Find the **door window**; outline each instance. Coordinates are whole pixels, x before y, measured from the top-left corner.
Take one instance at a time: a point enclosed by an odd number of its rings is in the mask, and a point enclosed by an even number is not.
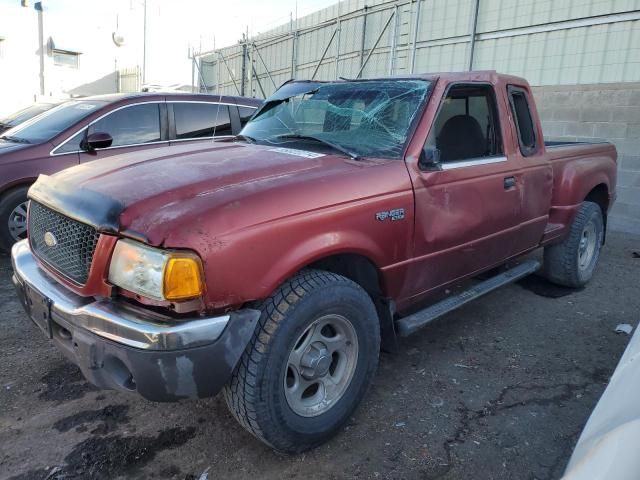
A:
[[[129,106],[113,112],[90,126],[88,130],[88,134],[96,132],[108,133],[113,137],[112,147],[142,144],[160,141],[160,106],[156,103]]]
[[[448,162],[503,155],[502,145],[498,121],[496,103],[493,88],[488,85],[456,85],[450,88],[441,105],[435,121],[429,135],[426,145],[436,148],[440,151],[440,159],[443,163]]]
[[[228,106],[214,103],[174,103],[173,106],[177,139],[192,139],[213,137],[215,131],[215,136],[226,135],[231,135],[232,132]]]
[[[529,156],[534,154],[537,149],[537,144],[535,130],[526,94],[524,90],[516,87],[509,87],[510,102],[518,137],[520,149],[523,156]]]

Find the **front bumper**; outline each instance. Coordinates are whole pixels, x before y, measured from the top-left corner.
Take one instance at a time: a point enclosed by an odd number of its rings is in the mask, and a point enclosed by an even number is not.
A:
[[[57,346],[71,361],[78,365],[87,379],[99,388],[135,392],[152,401],[174,401],[183,398],[201,398],[215,395],[227,382],[253,334],[260,311],[247,309],[216,317],[200,317],[179,321],[152,311],[113,299],[82,298],[56,282],[40,269],[31,251],[27,241],[23,240],[14,245],[12,251],[13,281],[22,304],[31,319]]]

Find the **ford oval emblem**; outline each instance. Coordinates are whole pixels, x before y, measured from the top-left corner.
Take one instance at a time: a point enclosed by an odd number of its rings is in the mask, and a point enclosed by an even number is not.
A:
[[[57,240],[55,236],[52,232],[47,231],[44,235],[44,240],[45,244],[49,247],[53,247],[57,246]]]

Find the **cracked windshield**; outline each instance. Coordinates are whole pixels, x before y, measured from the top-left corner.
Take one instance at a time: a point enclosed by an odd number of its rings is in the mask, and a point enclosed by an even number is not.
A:
[[[288,96],[276,95],[270,99],[262,110],[242,129],[241,138],[263,144],[279,145],[304,144],[305,149],[315,144],[321,148],[336,150],[355,158],[370,156],[393,158],[401,157],[414,119],[428,95],[430,82],[423,80],[383,80],[379,81],[357,81],[331,84],[313,83],[288,85],[295,92]]]

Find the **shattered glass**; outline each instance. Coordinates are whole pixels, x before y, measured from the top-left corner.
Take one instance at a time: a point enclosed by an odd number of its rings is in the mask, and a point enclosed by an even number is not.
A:
[[[373,80],[330,83],[309,83],[307,88],[290,96],[272,96],[261,110],[242,130],[241,135],[262,144],[282,145],[294,142],[315,143],[346,153],[354,158],[365,157],[400,158],[403,152],[414,120],[428,96],[430,84],[427,80]]]

